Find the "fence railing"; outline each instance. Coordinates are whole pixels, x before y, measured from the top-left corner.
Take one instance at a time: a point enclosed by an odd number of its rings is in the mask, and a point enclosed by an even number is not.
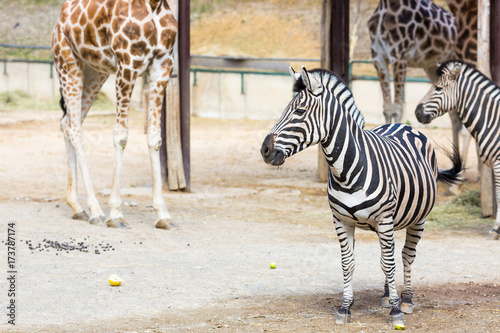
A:
[[[287,70],[289,62],[314,62],[319,63],[321,59],[301,58],[268,58],[246,57],[221,56],[191,55],[191,66],[190,71],[194,73],[194,85],[196,85],[197,73],[213,73],[240,74],[243,82],[244,74],[265,75],[277,75],[275,76],[289,75]],[[378,81],[378,76],[360,75],[353,74],[353,67],[357,64],[369,64],[374,63],[370,60],[351,60],[349,63],[349,85],[355,80],[359,80]],[[53,78],[53,62],[50,60],[38,60],[7,58],[0,58],[0,62],[3,62],[3,73],[7,75],[7,62],[14,62],[35,63],[50,64],[50,78]],[[47,46],[24,45],[4,44],[0,43],[0,48],[30,49],[41,50],[50,50],[51,48]],[[406,77],[406,82],[430,82],[428,78]],[[242,93],[244,93],[244,88],[242,83]],[[393,76],[390,80],[393,81]]]

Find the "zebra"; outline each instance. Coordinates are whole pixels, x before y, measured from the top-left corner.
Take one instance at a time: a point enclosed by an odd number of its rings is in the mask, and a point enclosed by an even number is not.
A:
[[[500,239],[500,114],[500,87],[471,65],[462,61],[452,60],[442,64],[437,70],[438,79],[432,86],[416,107],[415,114],[418,121],[424,124],[428,124],[435,118],[455,108],[460,119],[477,143],[481,161],[487,166],[493,169],[496,186],[497,211],[495,223],[487,238],[496,240]]]
[[[265,138],[261,147],[261,155],[266,163],[276,166],[282,165],[288,157],[315,144],[320,144],[329,166],[328,198],[333,215],[334,226],[340,243],[343,275],[343,293],[342,304],[336,315],[336,324],[347,324],[351,317],[350,308],[354,301],[352,279],[354,268],[354,235],[355,227],[376,232],[381,246],[381,265],[386,277],[382,305],[391,307],[390,316],[391,325],[404,326],[404,313],[413,313],[411,278],[411,266],[415,258],[417,244],[423,234],[425,218],[434,206],[437,190],[436,180],[450,184],[460,181],[464,166],[457,149],[448,154],[454,164],[450,170],[438,170],[436,156],[431,144],[423,134],[404,124],[387,124],[371,130],[364,130],[364,118],[355,104],[353,96],[347,85],[333,73],[323,69],[316,69],[309,71],[302,67],[301,73],[296,73],[290,66],[290,73],[294,79],[294,96],[277,122]],[[406,228],[406,240],[402,253],[404,269],[404,283],[401,305],[395,284],[394,231]]]

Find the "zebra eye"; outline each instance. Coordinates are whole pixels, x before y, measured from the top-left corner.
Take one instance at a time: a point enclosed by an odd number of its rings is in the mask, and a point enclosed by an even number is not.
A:
[[[435,90],[437,91],[441,91],[444,89],[442,87],[438,86],[436,86]]]
[[[299,108],[295,110],[294,113],[298,115],[303,115],[306,111],[305,109],[301,109]]]

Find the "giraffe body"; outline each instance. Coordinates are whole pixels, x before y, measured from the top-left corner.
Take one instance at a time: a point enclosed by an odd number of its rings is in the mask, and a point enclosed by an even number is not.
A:
[[[114,172],[111,195],[109,200],[110,214],[107,225],[111,227],[127,227],[121,212],[120,179],[123,152],[126,146],[128,137],[128,113],[131,96],[137,78],[147,73],[149,78],[149,97],[147,115],[147,143],[149,148],[153,182],[153,204],[158,216],[157,227],[167,229],[173,225],[162,195],[162,189],[159,150],[161,143],[161,106],[164,92],[173,68],[173,48],[177,32],[177,23],[166,0],[69,0],[63,5],[59,19],[54,28],[52,38],[52,50],[55,67],[58,73],[62,94],[66,107],[66,112],[61,121],[61,128],[65,137],[68,159],[68,204],[73,208],[73,218],[83,219],[87,217],[79,202],[76,186],[77,164],[80,168],[88,199],[88,206],[91,213],[89,223],[96,224],[104,223],[104,215],[93,189],[83,150],[82,123],[99,91],[110,74],[116,74],[116,121],[113,132],[115,149]]]
[[[368,23],[371,41],[371,49],[373,60],[380,81],[383,94],[383,106],[386,122],[400,122],[403,111],[403,92],[407,67],[423,68],[433,82],[436,78],[435,72],[438,63],[451,59],[454,55],[457,36],[456,24],[453,15],[428,0],[417,1],[413,0],[381,0]],[[389,65],[393,65],[395,91],[393,104],[391,97],[390,84]]]

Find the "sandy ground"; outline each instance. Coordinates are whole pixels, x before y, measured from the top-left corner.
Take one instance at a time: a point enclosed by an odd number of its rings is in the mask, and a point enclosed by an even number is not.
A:
[[[180,229],[171,232],[153,228],[155,215],[151,207],[151,182],[149,160],[140,114],[132,113],[129,143],[125,152],[122,182],[125,218],[132,227],[126,231],[93,226],[70,218],[71,210],[65,203],[66,174],[64,141],[58,127],[59,112],[0,112],[0,239],[6,243],[9,223],[16,224],[16,326],[7,325],[7,256],[5,243],[1,248],[1,265],[4,269],[0,285],[1,312],[0,329],[22,332],[213,332],[332,332],[382,332],[392,330],[388,323],[388,310],[379,306],[383,277],[379,264],[379,245],[374,234],[357,230],[354,290],[356,299],[351,324],[341,327],[335,325],[335,313],[341,302],[342,278],[339,247],[332,224],[326,197],[326,185],[317,181],[315,174],[317,150],[313,147],[290,159],[279,169],[263,164],[259,152],[260,145],[273,121],[228,121],[192,119],[192,193],[165,193],[167,204]],[[486,241],[486,228],[475,233],[427,231],[419,246],[413,274],[415,313],[406,316],[407,332],[494,332],[500,327],[500,242]],[[113,155],[112,138],[113,116],[95,116],[88,118],[84,126],[87,157],[96,191],[105,211],[112,175]],[[120,287],[111,287],[106,279],[115,273],[124,280]],[[438,143],[444,140],[443,130],[428,131]],[[67,243],[68,251],[55,251],[54,242]],[[398,257],[404,234],[397,233]],[[398,258],[398,287],[402,284],[401,265]],[[277,262],[276,269],[269,269],[270,262]]]

